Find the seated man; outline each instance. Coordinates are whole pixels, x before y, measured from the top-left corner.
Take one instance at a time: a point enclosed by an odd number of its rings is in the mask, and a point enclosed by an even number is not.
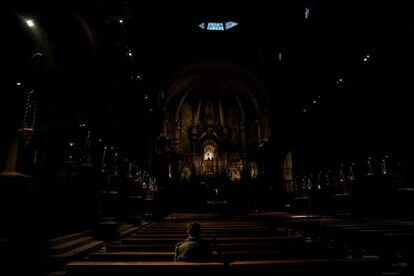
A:
[[[198,262],[202,262],[211,260],[212,256],[212,252],[208,243],[202,240],[200,237],[201,228],[199,223],[195,222],[192,222],[187,225],[187,232],[188,238],[184,241],[177,244],[175,250],[175,261]]]

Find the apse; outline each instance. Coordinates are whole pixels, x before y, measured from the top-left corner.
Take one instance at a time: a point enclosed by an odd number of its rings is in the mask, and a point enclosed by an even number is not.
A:
[[[268,112],[267,99],[268,95],[263,85],[257,77],[240,67],[220,61],[192,65],[181,72],[176,78],[165,94],[163,126],[163,135],[170,143],[169,165],[172,169],[174,177],[182,181],[197,177],[201,182],[212,181],[218,178],[226,178],[232,181],[239,181],[243,178],[256,177],[256,172],[251,173],[257,166],[257,161],[253,154],[259,145],[267,141],[271,134]]]

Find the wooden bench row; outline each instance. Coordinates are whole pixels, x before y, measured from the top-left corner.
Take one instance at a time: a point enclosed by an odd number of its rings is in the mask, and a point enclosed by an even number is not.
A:
[[[359,218],[346,218],[318,217],[311,218],[304,217],[302,218],[284,218],[282,223],[286,227],[292,229],[298,229],[305,236],[309,236],[320,239],[322,243],[326,244],[338,250],[343,250],[345,255],[351,255],[355,257],[360,257],[370,255],[376,255],[384,258],[384,265],[391,268],[402,261],[408,264],[409,269],[414,268],[414,222],[413,218],[387,220],[381,219]],[[282,220],[279,218],[266,218],[265,220],[261,219],[260,221],[273,226],[280,225]]]
[[[233,248],[219,248],[216,255],[212,258],[228,261],[226,260],[252,260],[275,259],[297,258],[298,259],[322,258],[335,257],[331,250],[322,249],[313,247],[303,248],[304,247],[285,249],[263,248],[257,248],[253,247],[247,248],[240,248],[237,247]],[[147,250],[142,251],[132,250],[114,250],[112,251],[101,251],[89,254],[89,258],[92,260],[123,261],[147,261],[151,260],[156,261],[174,261],[174,251],[168,250],[153,251]],[[344,257],[340,254],[334,254],[336,258]]]
[[[253,236],[258,237],[267,237],[271,236],[278,237],[284,237],[280,235],[272,235],[272,233],[262,232],[242,232],[228,233],[222,232],[224,233],[203,233],[203,234],[199,236],[204,239],[214,238],[218,238],[222,239],[234,237],[234,238],[239,237],[241,238]],[[187,235],[183,233],[167,233],[163,234],[159,233],[145,232],[147,233],[137,233],[129,237],[139,239],[153,239],[160,238],[179,239],[183,240],[183,239],[187,238]]]
[[[380,262],[376,260],[352,259],[348,260],[344,259],[319,259],[299,260],[296,259],[292,260],[275,260],[253,261],[242,261],[232,262],[227,265],[220,263],[194,263],[172,262],[125,262],[114,261],[110,262],[102,261],[81,261],[69,263],[66,268],[67,274],[71,276],[98,275],[154,275],[154,273],[185,275],[202,274],[224,274],[245,272],[289,276],[297,275],[326,276],[339,275],[348,276],[354,273],[355,274],[367,276],[376,276],[380,275]]]
[[[199,221],[198,223],[203,226],[214,225],[255,225],[255,223],[253,223],[250,221],[244,220],[240,220],[242,221]],[[164,222],[160,221],[162,222],[154,222],[147,224],[150,225],[157,225],[164,226],[162,225],[171,226],[185,226],[189,223],[188,221],[182,222],[175,222],[167,221],[169,222]]]
[[[229,226],[227,227],[201,227],[202,232],[207,231],[228,231],[239,230],[252,231],[256,230],[263,231],[269,230],[270,229],[266,227],[256,226],[252,227],[234,226]],[[184,232],[188,229],[185,227],[157,227],[153,226],[155,227],[147,227],[139,231],[149,231],[147,230],[154,231],[182,231]]]
[[[220,243],[237,242],[257,242],[255,243],[264,242],[271,243],[275,244],[300,242],[301,243],[305,242],[304,238],[300,237],[283,237],[261,236],[252,236],[250,237],[219,237],[215,239],[205,239],[206,241],[213,242],[220,244]],[[166,237],[152,238],[134,237],[130,237],[132,238],[123,239],[121,243],[128,244],[138,244],[136,245],[145,244],[169,244],[174,245],[183,240],[183,238],[177,237]]]
[[[274,232],[276,232],[270,229],[250,229],[236,228],[234,229],[204,229],[203,228],[202,233],[229,233],[227,234],[236,233],[267,233],[269,234]],[[150,229],[141,229],[141,230],[134,233],[139,234],[145,234],[149,233],[158,234],[186,234],[186,229],[179,230],[173,229],[168,230]]]
[[[247,250],[256,249],[254,250],[262,249],[267,250],[269,249],[289,251],[301,251],[316,249],[320,249],[321,245],[319,241],[308,242],[304,243],[300,242],[287,242],[276,244],[278,243],[260,242],[249,241],[239,242],[227,242],[229,241],[211,245],[214,249],[218,251],[233,250]],[[113,251],[174,251],[175,244],[167,243],[161,243],[153,244],[149,243],[145,244],[134,244],[116,243],[106,244],[106,249],[108,252]]]

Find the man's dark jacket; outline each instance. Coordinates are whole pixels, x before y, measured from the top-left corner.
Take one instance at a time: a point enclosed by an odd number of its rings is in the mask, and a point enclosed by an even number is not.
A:
[[[175,248],[175,261],[197,262],[201,262],[208,261],[211,257],[211,250],[209,244],[198,237],[189,237],[184,241],[177,244]]]

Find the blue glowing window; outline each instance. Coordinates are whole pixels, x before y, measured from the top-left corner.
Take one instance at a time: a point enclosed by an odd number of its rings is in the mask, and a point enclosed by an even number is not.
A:
[[[227,30],[233,28],[237,26],[239,24],[236,22],[229,21],[231,22],[226,22],[225,25]]]
[[[225,30],[224,25],[223,23],[213,22],[209,22],[207,25],[207,30],[216,31],[223,31]]]
[[[310,9],[307,7],[305,7],[305,19],[308,19],[310,14]]]
[[[233,28],[237,26],[238,24],[237,22],[229,21],[227,22],[204,22],[198,25],[201,29],[211,31],[225,31]]]

